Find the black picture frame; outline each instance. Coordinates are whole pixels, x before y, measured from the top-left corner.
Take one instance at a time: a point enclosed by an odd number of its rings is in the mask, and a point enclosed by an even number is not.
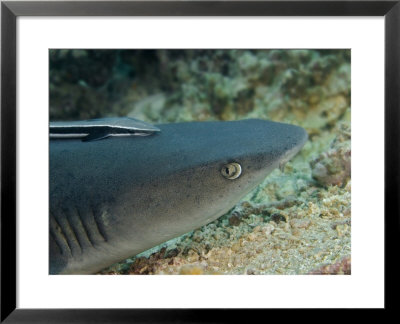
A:
[[[112,323],[145,322],[218,322],[236,318],[237,310],[214,310],[211,314],[198,310],[120,309],[16,309],[17,294],[16,289],[16,120],[16,17],[21,16],[384,16],[385,20],[385,247],[385,308],[390,309],[394,305],[389,297],[399,282],[392,263],[393,259],[389,251],[391,240],[399,234],[399,171],[400,81],[400,0],[395,1],[149,1],[75,1],[71,2],[57,1],[2,1],[1,6],[1,233],[1,322],[10,323],[87,323],[91,322]]]

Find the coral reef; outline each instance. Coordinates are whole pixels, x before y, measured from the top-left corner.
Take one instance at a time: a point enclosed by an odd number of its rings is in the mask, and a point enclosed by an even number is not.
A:
[[[308,124],[317,132],[321,128],[335,123],[349,105],[349,89],[350,67],[348,50],[333,51],[329,50],[194,50],[179,51],[163,50],[120,50],[116,51],[104,50],[50,50],[50,115],[52,119],[68,118],[97,117],[111,114],[124,115],[129,114],[152,122],[220,119],[225,120],[249,117],[260,117],[268,119],[289,121],[307,116]],[[148,97],[153,95],[163,96],[164,100],[163,109],[159,109],[159,105],[148,104],[143,110],[143,99],[149,103]],[[296,114],[289,113],[296,110]]]
[[[226,214],[209,224],[105,269],[99,274],[350,274],[351,236],[351,203],[350,50],[106,50],[50,50],[50,119],[79,119],[106,116],[130,116],[154,123],[200,120],[228,120],[250,118],[259,118],[296,124],[305,128],[309,135],[309,140],[300,153],[280,170],[275,170],[255,189]]]

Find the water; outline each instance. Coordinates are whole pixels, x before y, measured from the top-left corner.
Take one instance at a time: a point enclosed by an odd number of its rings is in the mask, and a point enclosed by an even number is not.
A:
[[[210,224],[107,269],[102,273],[167,274],[278,274],[331,273],[349,273],[351,249],[350,161],[351,157],[350,84],[350,50],[50,50],[50,120],[75,120],[114,116],[129,116],[153,123],[259,118],[290,123],[305,127],[310,139],[301,152],[281,170],[275,170],[263,183],[240,202],[227,214]]]

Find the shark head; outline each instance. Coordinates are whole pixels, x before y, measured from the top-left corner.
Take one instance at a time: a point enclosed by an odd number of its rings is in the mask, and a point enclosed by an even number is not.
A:
[[[271,171],[290,160],[303,146],[307,139],[307,133],[303,128],[292,125],[255,119],[238,121],[222,122],[196,122],[156,125],[161,129],[161,133],[137,140],[140,145],[141,159],[146,155],[146,170],[141,166],[142,173],[126,177],[130,171],[139,168],[133,165],[139,161],[128,163],[125,172],[125,179],[135,179],[136,184],[133,190],[128,189],[117,205],[120,210],[128,211],[131,206],[135,222],[132,227],[137,226],[138,217],[144,225],[141,232],[134,235],[141,235],[142,242],[149,241],[146,245],[150,247],[209,223],[228,211],[242,198],[262,182]],[[124,222],[123,228],[131,235]],[[160,238],[157,242],[153,241],[154,237]],[[138,207],[141,212],[141,216],[137,214]],[[123,152],[129,152],[128,146]],[[130,188],[128,181],[125,188]],[[120,214],[120,212],[109,213]]]
[[[170,177],[166,174],[171,191],[166,191],[172,196],[165,197],[174,210],[185,211],[175,219],[184,223],[190,217],[190,226],[184,226],[186,230],[206,224],[214,220],[229,210],[242,198],[262,182],[269,173],[276,168],[283,165],[299,152],[307,140],[307,133],[303,128],[292,125],[255,119],[226,122],[202,122],[175,124],[174,130],[168,125],[159,125],[162,131],[170,134],[170,139],[176,149],[163,161],[169,161],[168,166],[171,170]]]

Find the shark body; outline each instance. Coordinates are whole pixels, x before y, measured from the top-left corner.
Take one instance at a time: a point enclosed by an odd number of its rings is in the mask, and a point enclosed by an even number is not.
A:
[[[249,120],[226,122],[196,122],[156,125],[160,131],[148,136],[113,137],[94,141],[84,141],[76,139],[50,139],[50,230],[49,241],[50,253],[49,274],[90,274],[213,221],[228,211],[244,196],[259,184],[273,169],[286,162],[298,152],[307,140],[307,134],[301,127],[262,120]]]

